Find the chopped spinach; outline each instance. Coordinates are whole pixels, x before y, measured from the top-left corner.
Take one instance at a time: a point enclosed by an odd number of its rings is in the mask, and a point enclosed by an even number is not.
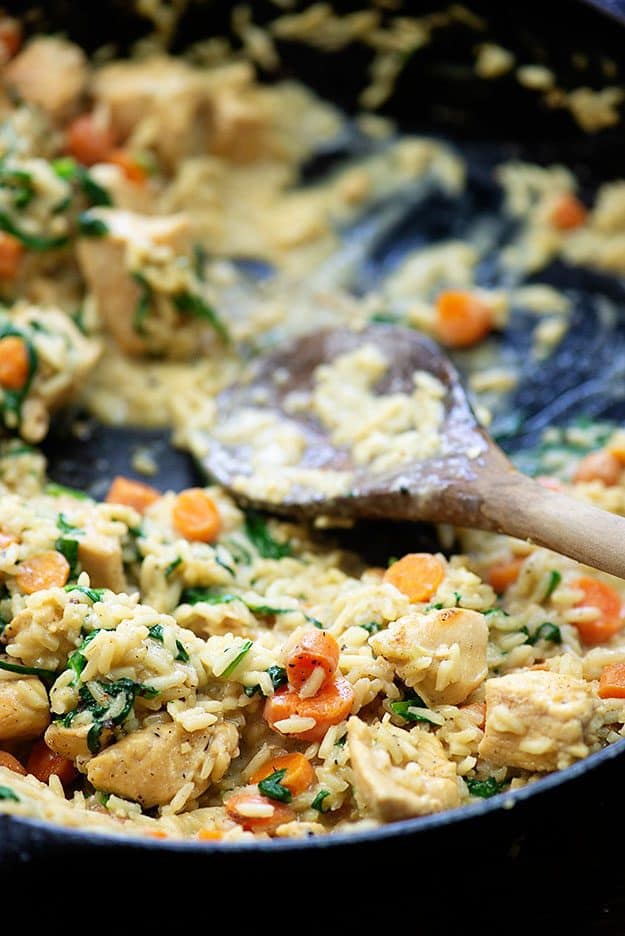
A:
[[[184,663],[188,663],[190,659],[189,655],[182,643],[176,638],[175,644],[178,651],[174,659],[177,661],[180,661]]]
[[[82,534],[80,529],[66,519],[63,513],[59,513],[57,525],[62,535],[56,539],[55,549],[65,557],[70,567],[70,577],[74,577],[76,573],[77,569],[79,553],[79,540],[76,535],[67,535],[74,533]]]
[[[252,561],[252,554],[241,544],[239,542],[232,539],[227,540],[224,540],[224,544],[234,559],[235,563],[239,564],[249,565]]]
[[[73,592],[75,591],[85,595],[87,597],[94,603],[102,601],[105,589],[101,588],[94,588],[83,586],[72,584],[74,585],[65,585],[65,592]]]
[[[425,703],[419,696],[415,695],[413,697],[399,701],[394,701],[390,703],[391,712],[407,721],[418,722],[426,722],[432,724],[439,724],[438,719],[428,717],[427,713],[428,707]]]
[[[205,278],[205,269],[208,259],[208,255],[206,250],[202,244],[195,242],[192,247],[193,259],[193,269],[196,276],[201,283]]]
[[[382,629],[382,625],[374,621],[368,623],[359,625],[364,629],[371,635],[378,633]]]
[[[285,668],[277,665],[273,665],[266,670],[271,680],[274,691],[277,691],[279,688],[287,683],[287,674]],[[263,695],[260,684],[250,687],[245,687],[244,692],[249,698],[257,694]]]
[[[163,628],[162,624],[156,624],[148,629],[149,636],[153,639],[162,643],[164,639]]]
[[[183,591],[179,603],[197,604],[202,602],[213,605],[230,603],[239,601],[243,604],[254,614],[261,616],[281,615],[292,613],[302,614],[306,621],[320,629],[324,629],[323,623],[312,616],[296,608],[283,608],[247,601],[241,596],[231,593],[221,593],[208,588],[188,588]]]
[[[177,557],[171,562],[167,565],[164,571],[165,577],[168,579],[178,566],[183,562],[182,557]]]
[[[484,780],[473,778],[466,779],[467,786],[471,795],[482,798],[489,798],[495,795],[501,791],[505,784],[504,782],[499,782],[493,777],[489,777]]]
[[[224,343],[228,344],[231,339],[227,329],[215,310],[201,297],[188,292],[181,292],[174,296],[173,300],[175,308],[181,313],[202,319],[208,322]]]
[[[0,800],[20,802],[20,799],[15,793],[12,789],[3,785],[0,785]]]
[[[321,813],[324,813],[325,811],[323,804],[326,798],[330,796],[330,791],[322,789],[316,795],[311,804],[311,807]]]
[[[276,541],[268,529],[267,520],[260,514],[253,510],[247,510],[245,516],[245,530],[248,538],[262,558],[273,559],[279,559],[293,555],[290,543]]]
[[[97,217],[89,210],[79,213],[77,221],[78,225],[78,229],[81,236],[92,238],[101,238],[107,236],[109,233],[108,225],[102,219]]]
[[[227,678],[232,675],[232,674],[253,646],[253,642],[250,640],[245,640],[240,649],[238,654],[220,675],[220,678]]]
[[[556,570],[551,570],[550,575],[549,584],[545,595],[545,599],[549,598],[560,583],[562,579],[562,576],[560,572]]]
[[[65,246],[69,241],[68,235],[50,236],[33,234],[25,231],[21,228],[4,212],[0,210],[0,229],[11,235],[17,239],[28,249],[38,252],[43,252],[58,249]]]
[[[38,676],[43,682],[53,682],[56,677],[55,671],[47,669],[26,666],[21,664],[10,662],[6,660],[0,660],[0,670],[3,670],[23,675]]]
[[[101,747],[101,734],[104,729],[122,725],[131,713],[137,697],[153,698],[158,694],[158,690],[124,677],[112,682],[97,681],[97,685],[107,698],[107,702],[103,703],[94,697],[90,688],[91,683],[81,685],[79,692],[79,703],[76,709],[68,713],[62,718],[62,722],[65,727],[69,727],[74,717],[81,712],[88,711],[92,715],[93,723],[89,730],[87,738],[88,748],[92,754],[97,754]],[[110,715],[110,709],[115,706],[116,715]],[[116,701],[121,694],[122,706]]]
[[[87,635],[79,648],[70,655],[67,662],[67,667],[75,673],[74,684],[78,683],[87,662],[86,658],[82,652],[95,637],[99,632],[99,630],[95,630]]]
[[[394,325],[401,324],[402,320],[400,316],[391,312],[380,311],[371,315],[369,322],[373,324],[389,324]]]
[[[536,630],[533,635],[527,635],[526,644],[534,645],[540,640],[550,641],[555,644],[562,644],[562,634],[559,626],[547,621],[542,623]]]
[[[136,271],[132,273],[132,277],[138,286],[140,291],[134,310],[132,323],[134,332],[144,337],[147,334],[145,326],[146,319],[149,315],[152,308],[153,298],[153,291],[151,286],[142,273]]]
[[[90,500],[89,496],[82,491],[53,482],[48,482],[44,488],[44,493],[50,496],[70,496],[78,500]]]
[[[489,616],[495,614],[501,614],[509,618],[509,614],[510,613],[501,608],[496,607],[490,608],[484,611],[483,614],[485,616]]]
[[[289,789],[283,786],[281,782],[286,775],[287,771],[283,768],[274,772],[270,775],[258,783],[258,788],[261,793],[269,798],[285,803],[290,803],[292,799],[292,794]]]

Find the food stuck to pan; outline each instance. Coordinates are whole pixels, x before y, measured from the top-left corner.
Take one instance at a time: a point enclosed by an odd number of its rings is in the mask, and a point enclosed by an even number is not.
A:
[[[143,50],[133,58],[89,60],[78,46],[57,36],[22,37],[20,23],[5,16],[0,22],[2,73],[0,141],[0,583],[0,812],[113,834],[227,843],[348,831],[461,807],[535,782],[623,738],[625,719],[625,582],[532,544],[491,533],[440,526],[440,549],[402,549],[380,567],[341,547],[330,516],[309,527],[250,509],[215,483],[173,491],[151,484],[158,467],[149,448],[135,451],[135,477],[108,477],[99,497],[49,481],[40,448],[56,412],[74,407],[107,424],[173,428],[176,443],[204,464],[214,442],[244,452],[253,498],[280,502],[301,479],[302,420],[323,430],[354,464],[382,472],[445,453],[445,385],[424,369],[400,387],[383,383],[392,366],[375,331],[400,326],[426,334],[455,356],[481,422],[502,427],[523,366],[547,361],[574,323],[579,296],[540,277],[552,260],[617,275],[625,273],[625,182],[610,182],[583,201],[574,175],[566,168],[503,159],[489,176],[502,204],[466,216],[470,179],[463,150],[442,140],[399,134],[388,120],[368,115],[348,121],[336,108],[293,80],[261,85],[245,61],[210,64]],[[625,514],[625,433],[614,423],[579,421],[548,429],[539,447],[519,463],[546,485],[617,514]],[[281,345],[331,326],[358,332],[374,324],[370,339],[316,368],[311,394],[288,397],[294,419],[277,418],[260,395],[222,417],[217,400]],[[368,276],[356,276],[367,253],[410,212],[414,224],[442,205],[463,220],[449,237],[411,243]],[[311,181],[304,166],[347,133],[359,142]],[[602,98],[586,100],[586,122],[610,120],[613,107]],[[324,472],[325,495],[346,494],[343,466]],[[498,335],[521,325],[527,339],[517,352],[500,344]],[[600,314],[613,320],[618,306],[606,294]]]

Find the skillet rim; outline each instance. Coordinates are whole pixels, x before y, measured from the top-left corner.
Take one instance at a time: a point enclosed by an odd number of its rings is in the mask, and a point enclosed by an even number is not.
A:
[[[574,783],[603,764],[625,754],[625,737],[560,771],[555,771],[536,781],[511,792],[502,792],[482,801],[424,816],[385,824],[361,831],[329,833],[308,838],[275,838],[243,842],[204,842],[193,839],[150,840],[137,836],[118,835],[58,825],[50,821],[0,813],[0,834],[3,826],[30,829],[61,840],[63,845],[106,847],[129,852],[157,849],[173,854],[249,855],[258,852],[267,854],[309,852],[334,850],[392,839],[401,840],[429,832],[438,827],[454,826],[459,828],[481,817],[501,811],[507,812],[564,784]],[[0,867],[2,858],[2,839],[5,835],[0,835]]]

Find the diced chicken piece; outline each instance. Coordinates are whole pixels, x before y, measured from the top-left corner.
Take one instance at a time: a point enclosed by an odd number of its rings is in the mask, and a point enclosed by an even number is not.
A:
[[[484,680],[487,674],[487,657],[488,627],[483,615],[475,611],[453,608],[427,614],[413,612],[395,621],[385,630],[373,636],[369,642],[375,653],[382,656],[394,666],[399,677],[411,688],[415,688],[428,704],[447,704],[456,705],[464,701]]]
[[[56,120],[63,120],[77,111],[87,82],[87,60],[81,49],[73,43],[54,37],[39,37],[32,40],[4,69],[5,83],[27,102],[38,105]]]
[[[415,759],[402,767],[394,765],[389,752],[379,740],[374,727],[367,725],[359,719],[351,718],[348,724],[348,743],[357,796],[364,808],[381,821],[386,822],[433,813],[458,806],[460,801],[455,764],[446,759],[442,745],[436,737],[423,730],[415,729],[409,733],[411,742],[416,745]]]
[[[589,685],[583,680],[553,672],[536,670],[513,673],[490,679],[485,683],[486,713],[485,733],[479,747],[480,756],[495,765],[522,768],[533,772],[559,770],[589,753],[585,740],[586,730],[596,708],[596,702]]]
[[[254,86],[252,69],[247,64],[239,63],[207,72],[192,67],[178,59],[161,56],[142,61],[115,62],[103,67],[96,76],[93,85],[94,96],[110,110],[114,130],[122,140],[131,136],[133,143],[153,148],[171,170],[184,158],[206,155],[211,152],[235,162],[245,163],[257,158],[268,148],[268,129],[272,116],[263,91]]]
[[[106,105],[110,111],[113,128],[120,139],[124,140],[134,131],[139,132],[138,142],[154,148],[169,167],[173,169],[181,158],[207,153],[211,131],[212,107],[203,73],[178,59],[160,56],[142,61],[120,61],[104,66],[95,76],[92,89],[96,100]]]
[[[50,723],[45,734],[45,742],[54,752],[73,761],[86,759],[91,756],[87,738],[90,725],[64,727],[59,721]],[[106,737],[103,731],[100,741],[105,742]]]
[[[100,588],[108,588],[115,592],[125,592],[127,587],[126,577],[124,571],[121,544],[118,538],[86,529],[85,537],[80,540],[79,547],[79,560],[83,570],[89,574],[90,582],[93,587]]]
[[[105,222],[110,232],[108,236],[100,238],[85,238],[79,241],[77,250],[79,262],[88,285],[95,298],[104,325],[123,350],[130,354],[144,354],[147,349],[145,337],[137,327],[135,313],[142,291],[133,277],[128,254],[131,249],[146,258],[165,248],[171,253],[171,258],[185,254],[189,248],[189,227],[187,219],[182,215],[167,217],[145,217],[122,210],[100,210],[99,215]]]
[[[42,682],[36,677],[0,680],[0,741],[35,738],[42,734],[50,722],[50,717],[47,692]]]
[[[64,667],[68,657],[82,641],[81,630],[84,623],[84,608],[77,608],[61,588],[39,590],[25,598],[25,605],[7,625],[3,633],[3,638],[15,656],[28,666],[56,670]]]
[[[238,755],[238,732],[233,724],[220,723],[207,729],[191,733],[185,731],[174,723],[166,723],[134,732],[96,756],[87,765],[87,778],[95,788],[137,801],[147,808],[166,805],[185,784],[192,783],[193,789],[189,798],[193,799],[204,793],[211,783],[220,779],[229,767],[232,758]]]

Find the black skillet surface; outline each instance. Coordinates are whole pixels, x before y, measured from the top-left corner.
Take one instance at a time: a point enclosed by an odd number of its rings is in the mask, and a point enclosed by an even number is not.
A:
[[[365,920],[377,925],[379,913],[392,900],[389,923],[418,925],[432,933],[452,933],[458,924],[487,932],[516,932],[524,920],[535,934],[572,920],[575,932],[625,932],[624,861],[608,855],[625,833],[621,800],[625,759],[625,741],[510,798],[503,795],[466,809],[328,841],[279,842],[222,850],[208,846],[125,842],[0,818],[0,868],[4,883],[45,880],[49,883],[108,881],[105,893],[120,893],[120,880],[161,881],[178,889],[186,882],[223,882],[227,876],[250,909],[259,900],[264,926],[282,929],[271,903],[300,910],[307,921],[331,911],[333,924],[351,928]],[[541,163],[562,162],[575,169],[589,198],[598,182],[623,175],[623,129],[617,128],[586,138],[564,112],[548,110],[510,78],[488,83],[475,78],[471,68],[473,46],[485,37],[459,25],[438,35],[431,46],[412,57],[386,112],[398,118],[403,129],[438,133],[458,143],[468,160],[471,178],[465,197],[453,203],[439,195],[408,211],[395,228],[377,241],[355,273],[353,288],[362,291],[392,267],[409,247],[464,234],[472,217],[496,211],[498,198],[491,174],[493,164],[516,155]],[[517,349],[524,363],[520,385],[495,423],[503,446],[512,454],[537,441],[542,427],[583,414],[617,420],[625,418],[624,383],[617,364],[624,363],[625,322],[620,313],[610,325],[601,316],[601,296],[607,296],[622,310],[625,286],[608,277],[555,264],[535,278],[571,292],[576,312],[569,335],[551,358],[538,367],[527,355],[527,321],[518,309],[502,346]],[[553,66],[567,87],[609,84],[601,70],[605,57],[623,62],[625,32],[613,22],[571,0],[549,3],[475,2],[471,8],[490,19],[490,35],[517,52],[519,63],[542,62]],[[137,445],[149,444],[159,464],[155,485],[176,490],[202,480],[188,455],[171,448],[166,431],[103,427],[91,421],[86,437],[72,435],[70,415],[59,420],[45,446],[53,479],[100,495],[117,472],[132,475],[131,456]],[[68,1],[45,5],[43,16],[30,13],[33,23],[64,29],[90,49],[112,39],[124,44],[141,33],[142,23],[119,2],[77,5]],[[358,46],[324,58],[298,45],[281,46],[285,73],[297,76],[352,111],[369,53]],[[370,525],[357,529],[348,545],[358,544],[370,561],[378,562],[400,543],[413,549],[432,536],[431,531],[406,526]],[[219,34],[226,30],[230,4],[191,4],[176,42],[181,46],[198,35]],[[354,137],[349,135],[318,153],[305,169],[306,180],[324,174],[354,148]],[[491,262],[483,263],[478,275],[484,286],[501,282],[497,254],[512,232],[501,224]],[[584,50],[589,66],[579,72],[572,64],[572,54]],[[256,16],[276,15],[271,3],[254,3]],[[429,12],[442,4],[406,3],[410,11]],[[238,899],[231,907],[241,929],[245,924]],[[366,4],[336,4],[344,11]],[[610,367],[613,375],[607,383],[600,376]],[[14,3],[11,11],[32,6]],[[354,884],[345,884],[353,868]],[[311,883],[317,901],[308,898]]]

